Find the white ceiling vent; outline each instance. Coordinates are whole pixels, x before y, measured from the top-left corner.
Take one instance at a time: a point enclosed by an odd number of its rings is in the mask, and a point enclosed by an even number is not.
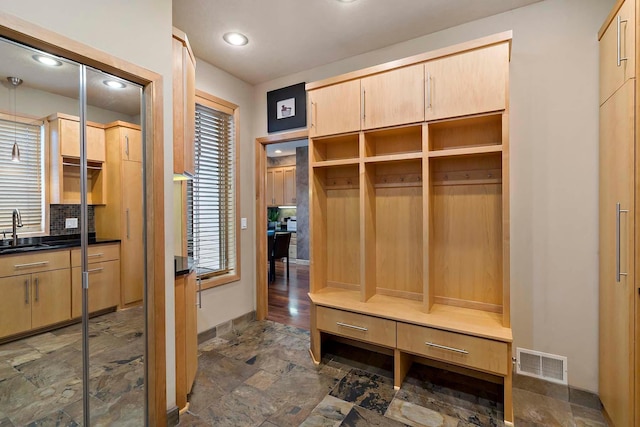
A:
[[[517,373],[520,374],[535,377],[556,383],[568,385],[567,370],[567,358],[565,357],[521,348],[517,348]]]

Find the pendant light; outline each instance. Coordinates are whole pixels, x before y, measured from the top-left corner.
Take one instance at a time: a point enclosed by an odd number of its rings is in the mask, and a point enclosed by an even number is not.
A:
[[[14,103],[13,107],[14,113],[14,144],[12,150],[12,162],[20,162],[20,151],[19,146],[17,142],[17,129],[16,106],[16,95],[17,87],[22,84],[23,80],[17,77],[7,77],[7,79],[13,87],[14,93]]]

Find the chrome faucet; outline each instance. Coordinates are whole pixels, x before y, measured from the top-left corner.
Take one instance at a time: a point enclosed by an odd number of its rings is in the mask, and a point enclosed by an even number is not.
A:
[[[17,231],[17,227],[23,227],[23,223],[22,223],[20,211],[18,209],[14,209],[13,211],[12,218],[12,238],[13,238],[12,242],[12,246],[17,246],[18,240]]]

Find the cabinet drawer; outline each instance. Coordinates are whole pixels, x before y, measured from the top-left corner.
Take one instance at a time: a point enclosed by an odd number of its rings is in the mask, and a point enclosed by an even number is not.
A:
[[[396,343],[396,321],[378,318],[360,314],[322,307],[317,307],[317,328],[323,331],[342,336],[389,347],[395,347]]]
[[[3,277],[58,269],[69,268],[70,262],[69,249],[63,250],[45,250],[32,252],[28,254],[10,255],[0,257],[0,277]]]
[[[111,244],[97,245],[90,245],[88,249],[88,260],[89,264],[92,264],[105,261],[118,260],[120,259],[120,245],[116,242]],[[71,253],[71,263],[72,267],[81,267],[81,259],[80,248],[74,248]]]
[[[501,342],[424,327],[402,323],[397,324],[397,345],[399,350],[455,364],[503,375],[507,375],[509,358],[507,343]]]

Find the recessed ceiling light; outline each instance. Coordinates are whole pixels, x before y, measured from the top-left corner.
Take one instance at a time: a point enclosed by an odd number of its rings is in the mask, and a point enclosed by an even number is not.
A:
[[[275,150],[276,155],[277,154],[281,154],[283,152],[280,150]]]
[[[125,88],[126,85],[123,83],[118,81],[112,80],[104,80],[103,83],[104,84],[109,87],[112,88],[117,89],[121,89]]]
[[[346,3],[350,3],[356,1],[354,0],[338,0],[339,2]]]
[[[40,55],[33,55],[32,58],[36,61],[42,64],[49,66],[61,66],[62,62],[58,60],[48,56]]]
[[[248,42],[248,38],[244,35],[240,33],[236,32],[229,32],[223,35],[223,39],[229,44],[236,46],[242,46],[247,44]]]

